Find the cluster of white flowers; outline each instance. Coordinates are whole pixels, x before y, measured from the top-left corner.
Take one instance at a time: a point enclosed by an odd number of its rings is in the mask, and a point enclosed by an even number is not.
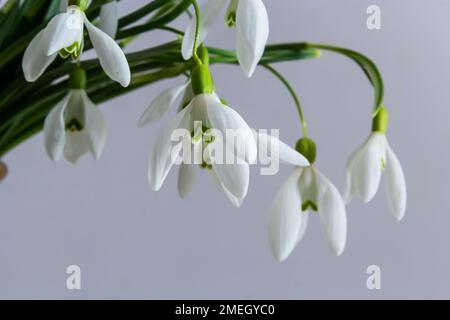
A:
[[[226,19],[227,25],[236,27],[236,51],[238,60],[245,74],[250,78],[263,55],[269,33],[269,21],[266,9],[261,0],[211,0],[201,7],[187,26],[183,40],[181,54],[187,60],[194,60],[189,81],[179,86],[166,90],[157,96],[143,115],[139,123],[140,128],[160,119],[178,99],[183,99],[175,117],[166,124],[157,137],[150,157],[148,173],[149,184],[155,191],[160,189],[176,161],[182,145],[172,140],[172,133],[178,129],[188,130],[192,135],[192,153],[202,159],[200,167],[207,169],[216,185],[236,207],[240,207],[248,193],[250,165],[255,162],[259,146],[278,145],[280,160],[296,167],[277,194],[269,213],[269,244],[276,259],[282,261],[288,257],[305,233],[309,212],[317,212],[330,247],[336,255],[342,254],[346,244],[347,222],[345,203],[338,190],[315,166],[316,150],[314,142],[306,136],[300,139],[295,149],[288,146],[272,136],[254,132],[241,116],[224,102],[215,91],[208,63],[208,53],[204,52],[202,60],[196,55],[206,38],[209,30],[227,4]],[[97,160],[101,156],[106,140],[106,128],[102,115],[86,94],[86,73],[77,65],[83,51],[85,26],[102,67],[109,77],[123,86],[129,86],[131,77],[130,70],[124,53],[114,40],[118,24],[117,2],[113,1],[102,7],[100,16],[99,29],[89,22],[84,12],[88,1],[70,1],[68,6],[63,3],[63,12],[55,16],[49,23],[31,42],[23,57],[23,71],[27,81],[35,81],[58,56],[65,58],[71,57],[76,63],[70,78],[70,88],[67,95],[46,117],[44,132],[46,149],[51,159],[57,161],[64,155],[67,160],[75,163],[82,155],[91,152]],[[374,119],[374,131],[364,146],[357,150],[349,160],[345,198],[349,202],[356,194],[368,203],[377,192],[383,170],[386,170],[389,201],[393,213],[398,220],[402,219],[406,206],[406,188],[402,169],[386,138],[387,124],[387,110],[381,107]],[[214,154],[208,151],[216,142],[214,136],[207,135],[209,130],[237,130],[241,148],[229,147],[232,142],[225,141],[224,146],[241,162],[222,164],[214,161]],[[186,197],[192,190],[195,178],[195,168],[193,164],[182,163],[179,170],[178,190],[181,197]],[[206,146],[206,152],[199,153],[199,146]]]

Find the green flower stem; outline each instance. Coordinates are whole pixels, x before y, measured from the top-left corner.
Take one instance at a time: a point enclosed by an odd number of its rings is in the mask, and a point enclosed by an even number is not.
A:
[[[197,65],[202,65],[202,60],[198,57],[197,53],[197,49],[199,37],[200,29],[200,10],[198,4],[196,0],[192,0],[192,4],[194,8],[195,14],[196,24],[194,41],[193,50],[193,57]]]
[[[119,29],[120,29],[129,25],[152,13],[168,4],[172,4],[175,2],[172,0],[155,0],[133,12],[119,19],[119,23],[118,25]]]
[[[384,91],[384,85],[382,77],[380,72],[374,62],[370,59],[364,55],[358,52],[351,50],[343,48],[323,44],[305,43],[306,48],[318,49],[332,52],[340,54],[345,56],[356,62],[359,67],[360,67],[368,78],[370,82],[373,86],[375,90],[375,99],[373,111],[373,117],[375,117],[378,112],[383,105]]]
[[[122,29],[118,31],[116,38],[119,40],[127,38],[131,36],[138,35],[158,28],[162,26],[166,25],[174,20],[180,16],[191,4],[191,0],[184,0],[178,4],[165,14],[157,19],[147,22],[137,26],[131,27],[127,29]]]
[[[281,81],[284,86],[285,86],[291,95],[295,103],[298,112],[302,127],[303,135],[305,137],[307,137],[307,125],[302,109],[298,96],[292,86],[287,79],[283,76],[275,69],[269,65],[267,64],[263,64],[262,66],[270,72]]]

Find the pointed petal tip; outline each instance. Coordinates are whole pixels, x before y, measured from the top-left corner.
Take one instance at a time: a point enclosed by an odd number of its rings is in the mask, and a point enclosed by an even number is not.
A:
[[[251,79],[253,76],[256,70],[256,67],[257,65],[249,67],[245,67],[245,65],[243,64],[241,64],[241,67],[245,75],[248,79]]]
[[[339,257],[342,256],[342,255],[344,251],[344,249],[337,251],[334,252],[335,256]]]
[[[286,260],[288,256],[277,255],[273,255],[275,260],[277,261],[275,262],[282,263]]]
[[[287,259],[290,255],[290,252],[286,252],[286,250],[280,250],[274,247],[270,242],[270,240],[269,239],[270,250],[273,257],[278,263],[282,263],[287,260]]]
[[[236,200],[234,203],[234,201],[232,202],[235,207],[239,209],[242,207],[244,200],[245,199],[240,199],[242,200]]]
[[[162,185],[157,185],[153,184],[150,180],[149,182],[150,188],[153,189],[151,190],[156,192],[161,190]]]
[[[394,217],[396,220],[396,221],[400,223],[404,218],[406,211],[405,209],[405,211],[393,213]]]

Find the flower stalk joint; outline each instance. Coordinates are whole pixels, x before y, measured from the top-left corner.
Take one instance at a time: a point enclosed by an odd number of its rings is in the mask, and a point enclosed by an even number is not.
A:
[[[192,69],[191,74],[191,78],[192,88],[195,95],[202,94],[212,94],[214,90],[214,85],[213,81],[208,65],[202,64],[203,65],[198,65]]]
[[[296,150],[301,154],[312,164],[315,162],[317,152],[316,145],[312,139],[306,137],[299,139],[295,147]]]
[[[373,132],[378,132],[386,134],[385,133],[387,132],[389,124],[389,114],[387,109],[383,106],[379,110],[376,114],[373,120],[372,131]]]

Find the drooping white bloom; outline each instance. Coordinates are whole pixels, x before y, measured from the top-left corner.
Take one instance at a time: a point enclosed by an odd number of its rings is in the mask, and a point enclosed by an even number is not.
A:
[[[31,82],[36,80],[43,74],[46,69],[56,58],[58,54],[65,58],[71,57],[77,61],[83,50],[84,40],[83,30],[85,25],[102,67],[107,75],[113,80],[118,82],[125,87],[129,85],[131,77],[130,69],[124,53],[117,43],[109,36],[89,22],[84,12],[78,6],[69,6],[66,11],[55,16],[49,23],[46,28],[39,32],[31,42],[25,52],[22,63],[23,72],[26,80]]]
[[[268,229],[269,244],[275,258],[280,262],[286,259],[301,240],[305,232],[307,226],[308,216],[311,211],[318,213],[323,231],[334,254],[341,255],[345,247],[347,228],[347,223],[346,212],[344,202],[340,194],[334,185],[320,172],[315,167],[311,166],[306,168],[296,168],[280,189],[273,202],[269,215],[269,225]]]
[[[50,158],[54,161],[60,160],[63,155],[70,162],[75,163],[85,154],[89,152],[93,155],[95,159],[99,159],[103,151],[106,140],[106,128],[103,117],[101,113],[88,97],[85,91],[81,89],[71,89],[64,99],[57,104],[47,116],[44,125],[44,141],[46,150]]]
[[[227,3],[229,3],[229,7],[227,15],[229,24],[236,25],[236,49],[239,62],[245,74],[249,77],[251,77],[264,52],[265,46],[267,42],[269,33],[269,21],[266,9],[262,0],[209,0],[200,8],[201,14],[200,29],[198,45],[203,42],[218,16]],[[196,21],[194,17],[190,22],[186,30],[182,46],[182,51],[183,57],[188,61],[192,56],[195,37]]]
[[[247,194],[249,182],[249,163],[253,163],[257,158],[256,141],[250,128],[238,113],[221,102],[217,95],[213,94],[201,94],[195,95],[187,106],[177,113],[175,117],[166,124],[157,137],[156,141],[150,156],[148,176],[150,186],[156,191],[160,189],[171,168],[178,159],[172,155],[179,155],[182,148],[182,142],[173,141],[172,134],[177,129],[184,129],[195,137],[199,135],[196,125],[201,123],[199,144],[203,147],[203,152],[199,156],[202,161],[202,166],[210,170],[214,178],[217,178],[220,187],[235,205],[240,205]],[[225,140],[221,146],[226,149],[232,143],[227,140],[226,130],[234,130],[238,141],[243,143],[243,153],[233,150],[235,157],[244,161],[236,161],[230,164],[226,162],[215,161],[213,151],[219,142],[213,137],[206,138],[203,134],[203,128],[221,133],[221,139]],[[142,126],[161,116],[161,110],[167,110],[173,102],[173,94],[166,93],[155,99],[161,103],[153,103],[140,122]],[[182,164],[180,174],[179,189],[181,196],[186,196],[191,190],[195,175],[191,164]],[[179,88],[175,91],[184,91]],[[162,97],[172,97],[166,99]],[[193,148],[196,149],[195,142]]]
[[[367,203],[373,199],[379,187],[383,170],[385,170],[387,191],[390,208],[395,218],[399,221],[403,218],[406,210],[406,203],[407,195],[405,179],[401,165],[397,157],[391,148],[387,140],[386,134],[381,132],[373,132],[363,146],[356,150],[350,158],[347,164],[347,175],[345,191],[345,198],[347,203],[351,201],[354,196],[359,196],[363,201]]]

